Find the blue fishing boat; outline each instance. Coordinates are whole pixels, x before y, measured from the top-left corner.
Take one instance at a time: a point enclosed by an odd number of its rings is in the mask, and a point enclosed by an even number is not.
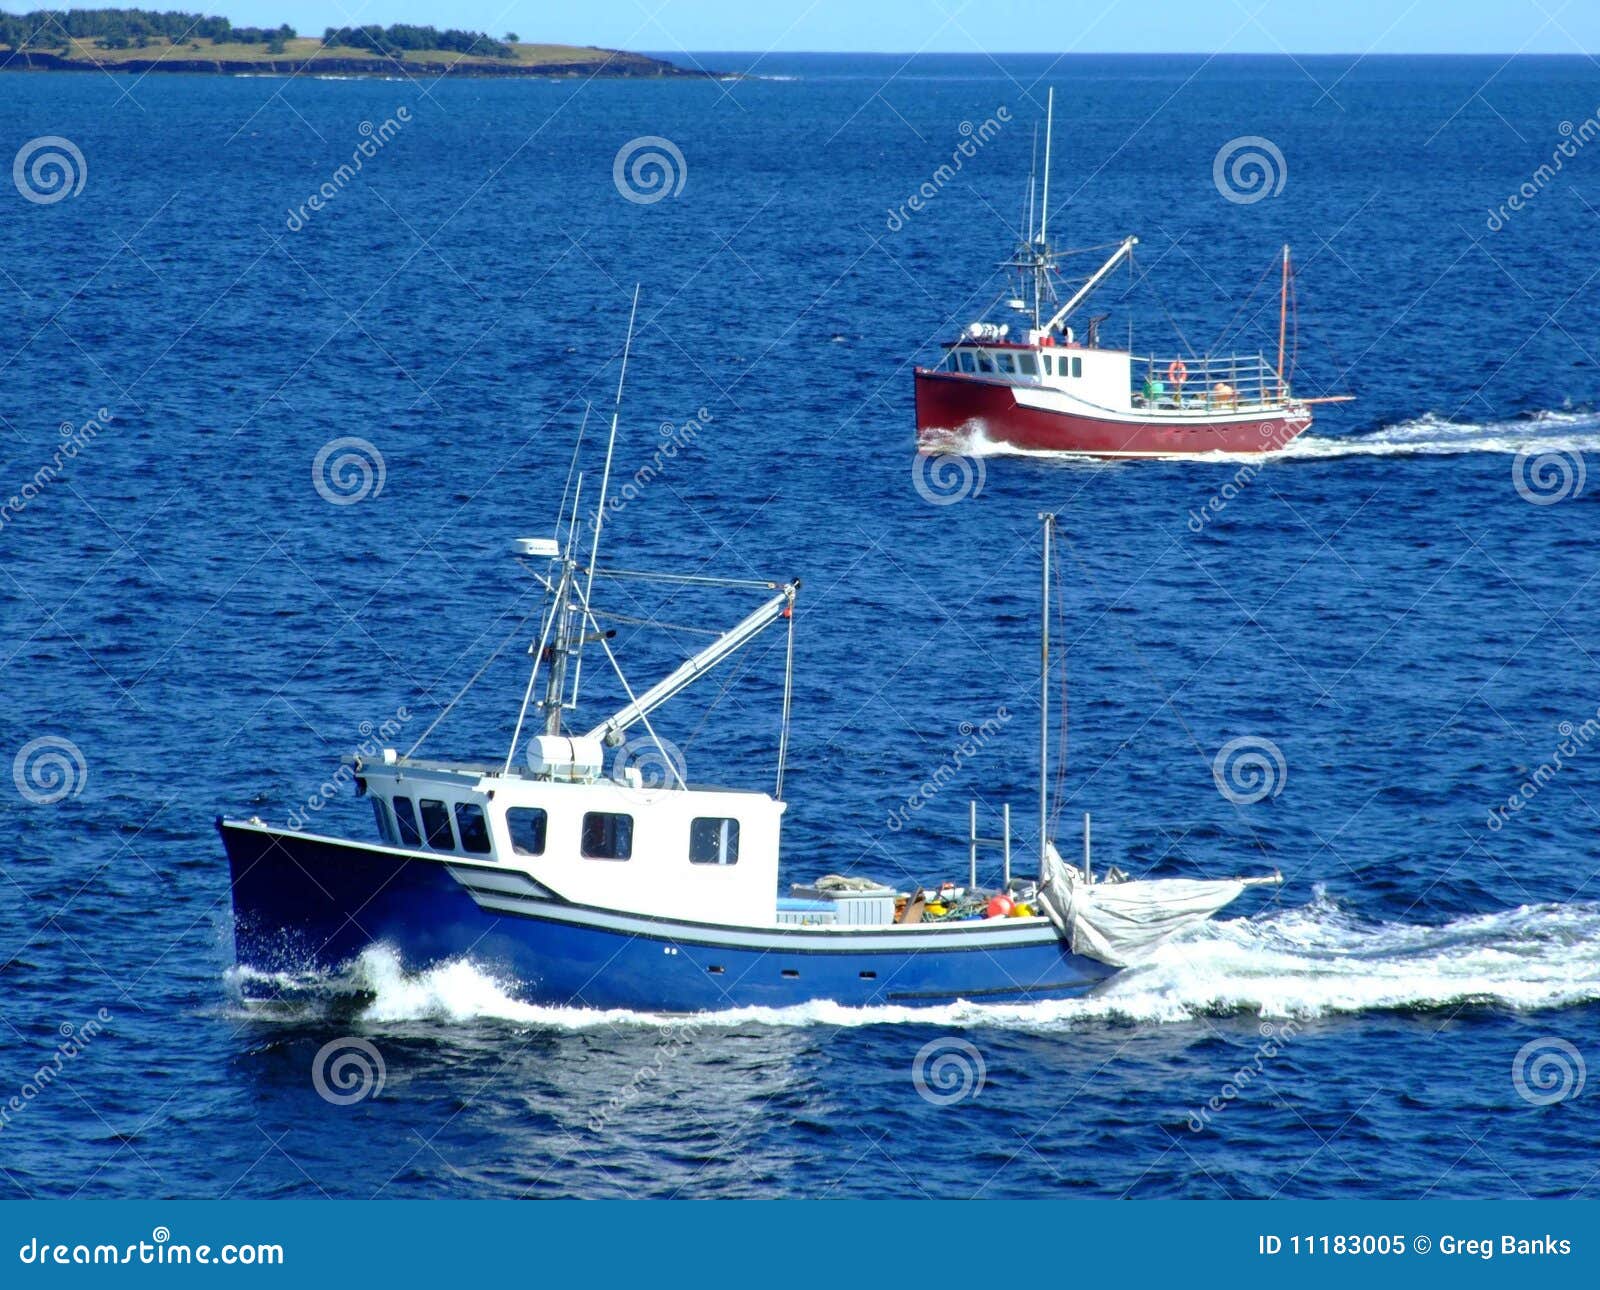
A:
[[[510,749],[490,762],[430,760],[391,749],[349,761],[356,791],[371,800],[376,832],[370,841],[321,836],[252,819],[217,821],[230,865],[236,958],[269,993],[288,974],[334,972],[372,945],[389,945],[413,969],[465,956],[490,967],[529,1003],[666,1013],[831,1001],[850,1006],[1038,1001],[1082,994],[1267,878],[1130,880],[1114,869],[1095,875],[1086,838],[1082,866],[1065,865],[1049,840],[1046,801],[1049,699],[1041,685],[1039,863],[1038,879],[1011,878],[1009,811],[1001,890],[978,892],[974,825],[967,887],[941,900],[835,875],[780,896],[779,866],[798,582],[734,582],[603,566],[598,555],[619,416],[613,412],[599,507],[583,518],[574,494],[550,536],[519,539],[516,552],[548,596]],[[780,624],[789,633],[774,790],[688,784],[672,748],[650,724],[653,712],[759,635]],[[596,582],[639,578],[740,588],[763,596],[758,607],[650,688],[635,693],[623,672],[593,599]],[[580,731],[573,727],[585,649],[596,646],[615,669],[629,703]],[[1044,515],[1041,637],[1042,681],[1049,675],[1050,546],[1056,517]]]

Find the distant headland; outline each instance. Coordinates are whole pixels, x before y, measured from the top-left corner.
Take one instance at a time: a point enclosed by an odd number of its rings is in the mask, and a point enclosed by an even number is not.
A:
[[[599,48],[522,42],[515,32],[496,39],[484,33],[403,24],[329,28],[319,37],[303,37],[287,24],[275,28],[235,27],[225,18],[187,13],[124,9],[0,13],[0,70],[210,73],[214,74],[441,75],[476,77],[716,77],[720,75],[629,52]]]

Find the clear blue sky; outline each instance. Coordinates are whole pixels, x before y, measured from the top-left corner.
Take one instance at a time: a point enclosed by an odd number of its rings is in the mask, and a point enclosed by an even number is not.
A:
[[[1583,53],[1600,51],[1600,0],[1049,0],[611,0],[312,0],[228,0],[212,5],[164,0],[160,6],[221,12],[240,25],[270,25],[286,20],[307,35],[333,24],[404,21],[476,29],[534,40],[648,50],[924,51],[945,53],[1114,51]],[[0,0],[9,11],[32,6],[21,0]]]

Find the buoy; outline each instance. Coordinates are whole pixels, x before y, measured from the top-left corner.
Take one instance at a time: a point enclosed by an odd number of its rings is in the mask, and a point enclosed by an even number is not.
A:
[[[1008,896],[998,895],[993,897],[988,901],[985,912],[985,918],[1005,917],[1011,914],[1013,907],[1013,902]]]
[[[1030,917],[1034,916],[1035,912],[1031,906],[1025,902],[1017,902],[1010,911],[1009,917]]]

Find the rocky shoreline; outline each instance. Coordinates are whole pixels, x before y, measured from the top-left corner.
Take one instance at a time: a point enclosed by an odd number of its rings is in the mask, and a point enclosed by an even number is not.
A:
[[[244,74],[320,74],[362,76],[540,77],[601,77],[722,79],[723,73],[683,68],[665,61],[622,51],[599,51],[606,56],[595,60],[542,64],[483,59],[463,60],[455,63],[410,61],[403,59],[328,57],[245,60],[195,57],[139,58],[104,61],[68,58],[48,53],[26,51],[0,55],[0,70],[130,73],[141,74],[152,72],[237,75]]]

